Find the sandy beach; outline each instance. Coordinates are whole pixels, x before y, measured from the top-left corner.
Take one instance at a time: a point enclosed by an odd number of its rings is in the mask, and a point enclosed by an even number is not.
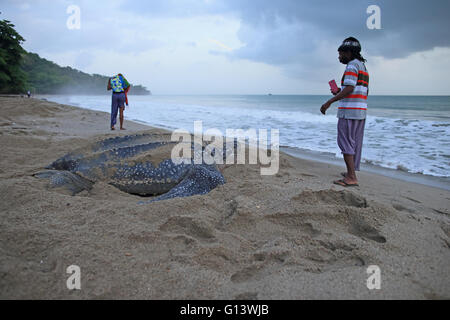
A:
[[[230,165],[221,169],[227,182],[206,195],[178,198],[146,204],[137,204],[143,198],[122,192],[110,185],[101,182],[95,183],[93,189],[72,196],[47,187],[48,182],[32,175],[70,151],[102,138],[139,132],[166,133],[162,130],[125,120],[126,131],[109,131],[109,114],[77,108],[41,100],[16,97],[0,97],[0,143],[2,150],[0,173],[0,299],[450,299],[450,191],[399,180],[367,172],[359,172],[360,187],[344,188],[331,183],[338,178],[344,167],[301,159],[281,153],[279,174],[261,177],[258,165]],[[75,264],[81,268],[81,290],[68,290],[66,268]],[[369,290],[367,286],[367,267],[377,265],[381,272],[381,288]]]

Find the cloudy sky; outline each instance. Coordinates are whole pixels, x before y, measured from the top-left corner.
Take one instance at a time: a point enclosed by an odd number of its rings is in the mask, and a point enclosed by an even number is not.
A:
[[[10,20],[25,39],[24,48],[63,66],[70,66],[89,73],[111,75],[121,72],[133,83],[146,85],[154,94],[302,94],[329,94],[328,81],[332,79],[340,80],[344,67],[337,59],[337,48],[345,37],[354,36],[360,40],[371,77],[371,94],[395,94],[450,95],[448,74],[450,70],[450,0],[419,1],[407,0],[386,1],[368,0],[172,0],[129,1],[125,0],[29,0],[0,0],[0,19]],[[374,13],[366,10],[371,4],[380,7],[381,29],[368,29],[367,21]],[[80,8],[80,29],[69,29],[67,23],[75,22],[73,12],[67,10],[72,4]]]

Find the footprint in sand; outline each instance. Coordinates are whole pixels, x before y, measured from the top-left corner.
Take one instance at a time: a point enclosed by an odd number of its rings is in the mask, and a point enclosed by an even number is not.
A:
[[[386,243],[386,238],[379,233],[378,230],[373,227],[362,221],[358,221],[351,224],[349,230],[350,233],[359,237],[364,238],[375,241],[379,243]]]
[[[237,283],[248,281],[257,277],[259,278],[261,277],[268,276],[272,270],[278,270],[280,264],[284,264],[292,254],[290,250],[278,247],[278,246],[273,247],[274,243],[270,243],[268,247],[264,248],[264,247],[253,254],[253,263],[249,266],[245,267],[242,269],[234,273],[231,277],[231,281]]]
[[[317,229],[310,223],[305,221],[305,218],[301,215],[289,213],[277,213],[264,216],[266,217],[263,218],[275,224],[283,226],[295,228],[303,233],[308,235],[311,237],[315,237],[321,234],[321,231]]]
[[[191,237],[184,235],[175,235],[177,236],[170,237],[169,244],[172,253],[188,253],[192,251],[197,245],[197,240]]]
[[[272,261],[279,263],[284,263],[291,255],[291,251],[287,250],[280,249],[280,250],[263,251],[259,251],[255,253],[254,253],[253,257],[255,260],[260,262],[265,261],[267,262]]]
[[[393,206],[392,207],[397,210],[400,211],[405,211],[411,213],[412,213],[416,212],[412,209],[404,206],[400,204],[395,203],[391,205]]]
[[[293,197],[292,200],[297,201],[303,204],[318,205],[318,204],[329,205],[338,205],[351,206],[359,208],[364,208],[368,207],[367,201],[365,198],[355,194],[346,190],[342,190],[338,191],[329,189],[325,190],[313,191],[304,191],[296,196]]]
[[[204,247],[198,250],[193,259],[197,264],[205,268],[210,269],[222,273],[236,265],[237,261],[233,252],[227,248],[219,246],[220,247]]]
[[[159,230],[173,233],[184,234],[203,241],[215,241],[214,229],[210,225],[203,221],[198,221],[192,217],[186,216],[175,216],[169,218],[166,223],[160,226]]]
[[[250,266],[249,266],[234,273],[231,277],[231,281],[237,283],[244,282],[249,280],[256,276],[263,268],[263,264],[255,264]]]

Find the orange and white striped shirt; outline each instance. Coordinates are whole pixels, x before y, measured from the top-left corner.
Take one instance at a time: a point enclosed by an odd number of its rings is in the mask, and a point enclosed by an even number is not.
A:
[[[363,62],[359,61],[357,58],[348,63],[341,81],[342,90],[346,86],[350,85],[355,87],[352,93],[345,98],[339,101],[337,116],[338,118],[355,119],[365,119],[367,111],[367,102],[369,83],[369,75]]]

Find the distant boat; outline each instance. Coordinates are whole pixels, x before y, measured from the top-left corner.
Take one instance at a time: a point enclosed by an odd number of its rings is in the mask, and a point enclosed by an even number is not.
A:
[[[272,96],[272,94],[270,93],[267,95]]]

